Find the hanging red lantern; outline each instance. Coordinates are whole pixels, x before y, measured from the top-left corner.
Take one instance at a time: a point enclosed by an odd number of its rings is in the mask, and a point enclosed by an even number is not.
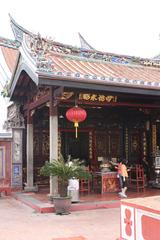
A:
[[[87,114],[85,110],[80,107],[78,107],[77,105],[67,110],[66,115],[67,119],[75,124],[74,125],[74,126],[76,130],[76,139],[77,137],[77,129],[79,126],[79,122],[81,122],[85,120],[87,116]]]

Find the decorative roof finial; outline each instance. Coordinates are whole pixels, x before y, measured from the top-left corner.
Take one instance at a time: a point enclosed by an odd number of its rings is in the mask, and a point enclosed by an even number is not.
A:
[[[16,22],[12,17],[10,14],[9,14],[11,26],[12,30],[16,40],[21,43],[22,43],[23,37],[23,35],[24,33],[29,35],[32,36],[33,36],[33,34],[27,30],[22,27],[18,24]]]
[[[84,38],[80,33],[78,33],[81,45],[81,48],[88,50],[95,50]]]

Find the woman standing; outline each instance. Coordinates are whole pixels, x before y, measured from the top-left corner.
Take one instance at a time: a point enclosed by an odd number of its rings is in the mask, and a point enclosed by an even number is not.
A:
[[[120,193],[118,194],[122,197],[126,197],[125,198],[127,197],[126,193],[127,189],[127,185],[126,181],[127,183],[128,174],[128,170],[126,165],[127,163],[128,162],[124,159],[125,160],[122,160],[121,168],[120,172],[121,171],[120,177],[122,182],[122,188]]]

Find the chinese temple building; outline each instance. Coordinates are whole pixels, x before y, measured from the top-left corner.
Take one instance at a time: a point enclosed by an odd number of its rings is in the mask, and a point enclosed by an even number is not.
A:
[[[150,181],[155,178],[154,163],[158,148],[160,147],[160,61],[158,58],[150,59],[108,53],[95,50],[81,36],[81,47],[79,48],[53,41],[32,33],[20,26],[11,17],[11,24],[15,38],[15,40],[0,38],[0,50],[12,75],[10,82],[6,87],[9,94],[10,99],[13,103],[8,109],[8,118],[6,122],[6,129],[12,128],[13,134],[13,152],[12,165],[15,172],[12,177],[13,186],[22,187],[22,182],[26,183],[25,190],[36,190],[37,186],[45,185],[49,184],[48,178],[42,177],[39,172],[40,168],[44,165],[45,161],[55,159],[62,153],[65,159],[72,158],[78,158],[84,161],[91,171],[99,171],[103,166],[108,167],[110,161],[117,162],[119,158],[126,158],[130,165],[144,165],[144,161],[147,166],[147,177]],[[86,118],[83,122],[80,115],[76,121],[73,115],[70,122],[66,116],[66,112],[75,106],[85,110]],[[57,190],[57,184],[52,178],[50,181],[50,194],[55,194]],[[79,122],[76,135],[75,123]]]

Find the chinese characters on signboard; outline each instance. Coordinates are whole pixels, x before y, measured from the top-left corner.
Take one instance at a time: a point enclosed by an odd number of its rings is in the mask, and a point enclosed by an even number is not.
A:
[[[20,175],[20,165],[14,165],[13,168],[13,173],[14,177],[19,177]]]
[[[22,187],[22,129],[19,129],[15,128],[12,133],[13,135],[13,151],[12,168],[12,186],[15,187]]]
[[[12,171],[12,186],[17,187],[21,187],[22,181],[22,173],[21,164],[13,164]]]
[[[96,102],[105,103],[117,102],[117,96],[107,95],[92,93],[79,93],[78,98],[80,100],[88,101],[92,102]],[[74,96],[74,92],[64,92],[62,97],[61,98],[62,100],[66,100],[70,99]]]
[[[107,95],[98,94],[82,93],[80,93],[79,96],[79,100],[82,100],[96,102],[109,102],[107,103],[112,102],[117,102],[117,96],[108,95],[106,96]]]

